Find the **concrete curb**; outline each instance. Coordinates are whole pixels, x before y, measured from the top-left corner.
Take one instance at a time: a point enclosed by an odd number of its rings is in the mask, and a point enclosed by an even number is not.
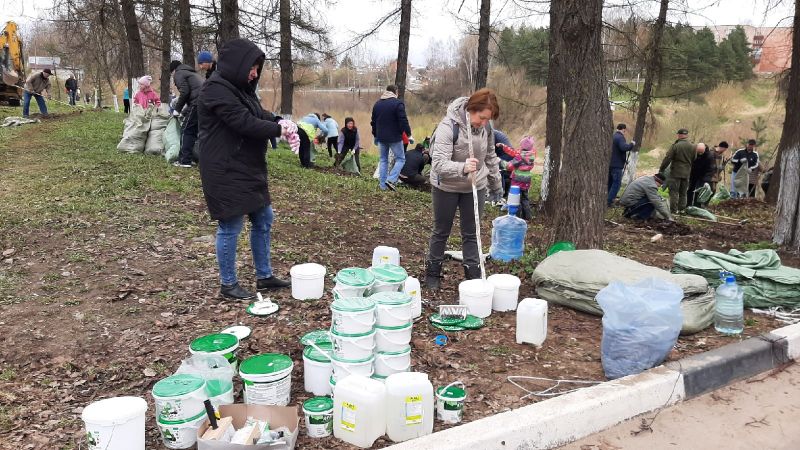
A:
[[[775,330],[771,333],[751,338],[649,370],[643,373],[607,382],[582,390],[444,430],[390,447],[395,450],[502,449],[531,450],[557,447],[608,428],[637,415],[664,408],[681,401],[723,387],[733,382],[783,365],[800,357],[800,323]]]

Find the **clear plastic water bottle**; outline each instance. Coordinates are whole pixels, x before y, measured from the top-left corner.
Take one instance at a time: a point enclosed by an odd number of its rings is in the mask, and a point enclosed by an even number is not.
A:
[[[722,334],[730,335],[734,335],[742,333],[744,327],[743,308],[743,290],[736,283],[735,276],[729,273],[725,275],[724,283],[719,286],[716,290],[716,304],[714,321],[715,329]]]
[[[490,254],[493,259],[508,262],[522,257],[524,250],[524,242],[527,229],[527,222],[520,218],[516,217],[517,210],[519,206],[519,201],[517,196],[516,204],[512,203],[514,190],[519,194],[519,188],[512,185],[508,203],[508,214],[504,216],[500,216],[493,220],[492,241],[490,249]]]

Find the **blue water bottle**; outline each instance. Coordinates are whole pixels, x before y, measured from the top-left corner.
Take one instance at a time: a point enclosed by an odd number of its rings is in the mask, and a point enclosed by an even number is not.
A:
[[[508,214],[504,216],[500,216],[493,220],[492,241],[490,249],[490,255],[493,259],[506,262],[521,258],[524,251],[524,242],[527,229],[527,222],[521,218],[515,217],[520,203],[520,188],[517,186],[511,186],[507,202],[508,210]]]

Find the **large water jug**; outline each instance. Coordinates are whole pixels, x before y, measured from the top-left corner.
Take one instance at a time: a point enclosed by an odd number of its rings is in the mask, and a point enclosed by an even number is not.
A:
[[[539,346],[544,342],[547,334],[547,315],[548,305],[546,301],[540,299],[526,298],[519,303],[517,307],[516,326],[516,339],[517,343],[530,343]]]
[[[428,378],[427,374],[418,372],[403,372],[390,375],[385,381],[386,393],[386,434],[394,443],[408,440],[432,433],[434,418],[434,404],[433,387]]]
[[[398,249],[393,247],[383,246],[376,246],[373,252],[372,263],[372,267],[376,267],[385,264],[400,265],[400,254]]]
[[[513,215],[509,207],[509,214],[495,218],[492,223],[492,241],[490,249],[490,254],[493,259],[508,262],[522,257],[523,253],[525,236],[527,231],[527,225],[526,221]]]
[[[384,435],[386,431],[386,388],[382,382],[359,375],[350,375],[336,382],[334,389],[334,401],[333,432],[335,437],[353,445],[363,448],[370,448],[376,439]]]
[[[412,317],[416,318],[422,315],[422,308],[421,289],[420,282],[417,278],[413,277],[408,277],[404,284],[404,292],[409,295],[412,299]]]
[[[743,290],[736,283],[734,274],[727,274],[723,283],[716,290],[716,302],[714,322],[715,328],[718,332],[728,335],[733,335],[742,333],[744,325],[743,312]]]

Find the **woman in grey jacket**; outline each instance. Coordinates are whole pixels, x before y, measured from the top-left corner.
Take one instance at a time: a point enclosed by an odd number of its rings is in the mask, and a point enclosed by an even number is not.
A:
[[[430,173],[434,218],[433,227],[426,264],[426,286],[434,291],[439,289],[444,253],[455,216],[459,209],[465,279],[480,278],[479,256],[475,224],[471,176],[473,176],[478,195],[479,212],[481,214],[487,191],[491,193],[490,199],[499,201],[502,197],[502,187],[499,169],[499,160],[494,149],[494,136],[488,121],[499,117],[499,106],[494,92],[485,88],[479,90],[469,97],[458,98],[449,105],[445,116],[435,130],[432,151],[432,169]],[[470,158],[469,139],[471,139],[474,157]]]

